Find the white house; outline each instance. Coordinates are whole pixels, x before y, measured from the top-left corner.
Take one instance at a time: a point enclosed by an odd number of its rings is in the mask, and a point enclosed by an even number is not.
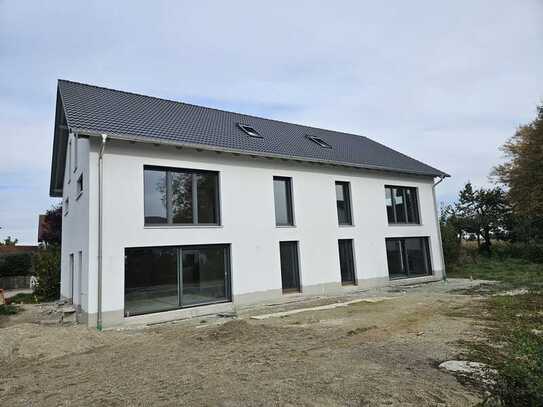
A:
[[[62,249],[61,296],[72,299],[87,325],[97,327],[165,320],[231,310],[240,305],[273,300],[282,296],[340,293],[365,287],[438,280],[443,277],[444,267],[435,200],[435,181],[449,175],[364,137],[260,118],[61,80],[58,84],[50,192],[51,196],[62,197],[64,210]]]

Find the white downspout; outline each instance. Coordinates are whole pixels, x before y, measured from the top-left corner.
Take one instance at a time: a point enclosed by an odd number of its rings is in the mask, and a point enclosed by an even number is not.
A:
[[[439,219],[439,209],[437,205],[436,191],[436,187],[445,179],[445,176],[440,176],[439,180],[433,184],[432,188],[436,217],[438,237],[440,251],[442,267],[443,281],[447,282],[447,277],[444,258],[442,239],[441,231],[441,227]]]
[[[97,288],[97,330],[102,331],[102,271],[103,255],[102,251],[103,245],[102,241],[103,223],[103,156],[107,139],[107,134],[101,134],[101,140],[102,140],[99,153],[98,172],[99,183],[98,188],[98,265]]]

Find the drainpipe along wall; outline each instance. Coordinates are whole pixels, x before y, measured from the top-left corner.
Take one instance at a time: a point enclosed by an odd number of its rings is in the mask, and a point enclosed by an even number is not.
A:
[[[102,289],[103,253],[102,244],[103,224],[103,159],[107,138],[107,134],[101,134],[101,144],[99,153],[98,168],[98,179],[99,177],[98,193],[99,197],[98,202],[98,252],[97,299],[97,330],[102,331]]]
[[[445,178],[445,176],[441,176],[438,181],[433,184],[432,189],[435,208],[436,212],[437,228],[437,232],[439,241],[439,245],[441,252],[442,271],[443,275],[443,279],[446,283],[447,279],[447,276],[444,257],[442,240],[441,231],[441,227],[439,219],[439,209],[437,203],[436,192],[436,188]]]

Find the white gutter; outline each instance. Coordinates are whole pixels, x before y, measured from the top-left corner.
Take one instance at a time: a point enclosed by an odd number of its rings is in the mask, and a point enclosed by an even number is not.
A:
[[[108,137],[107,134],[101,134],[101,140],[102,140],[99,153],[98,172],[99,183],[98,188],[98,260],[97,293],[97,330],[102,331],[102,290],[103,250],[102,236],[103,230],[103,158],[106,142]]]
[[[439,180],[433,184],[432,188],[436,217],[439,246],[441,254],[441,258],[442,268],[443,279],[446,283],[447,277],[444,258],[442,239],[441,231],[441,227],[439,217],[440,217],[439,213],[439,209],[437,205],[436,192],[436,188],[445,178],[445,176],[441,176]]]

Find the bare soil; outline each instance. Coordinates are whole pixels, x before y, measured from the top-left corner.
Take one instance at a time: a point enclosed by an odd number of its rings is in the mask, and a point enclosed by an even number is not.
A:
[[[453,376],[436,368],[440,362],[455,358],[461,351],[459,341],[477,339],[483,331],[474,320],[458,315],[455,310],[479,301],[481,297],[455,294],[450,291],[472,288],[480,282],[455,279],[446,284],[434,283],[405,288],[385,289],[354,293],[344,298],[323,297],[300,301],[295,297],[287,297],[294,302],[242,309],[235,319],[213,317],[136,329],[99,332],[80,326],[44,326],[37,323],[46,311],[38,305],[26,305],[24,311],[14,316],[0,317],[0,399],[5,406],[155,406],[270,406],[469,406],[480,402],[480,395],[475,388],[464,386]],[[315,306],[366,297],[377,298],[376,302],[361,302],[342,307],[261,320],[250,319],[254,315]]]

